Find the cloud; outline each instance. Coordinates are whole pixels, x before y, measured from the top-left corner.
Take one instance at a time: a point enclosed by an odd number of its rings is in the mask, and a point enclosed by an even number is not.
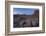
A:
[[[15,12],[14,10],[13,14],[15,15],[18,14],[23,15],[21,14],[30,15],[34,14],[34,9],[33,11],[27,13],[25,12],[21,12],[19,11]]]
[[[16,14],[14,15],[19,14],[21,14],[19,15],[24,14],[24,13],[13,12],[13,14]]]

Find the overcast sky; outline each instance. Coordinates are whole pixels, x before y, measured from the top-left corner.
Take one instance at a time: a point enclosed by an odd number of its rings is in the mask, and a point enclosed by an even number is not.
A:
[[[13,8],[13,14],[23,14],[30,15],[34,14],[34,10],[38,10],[37,9],[29,8]]]

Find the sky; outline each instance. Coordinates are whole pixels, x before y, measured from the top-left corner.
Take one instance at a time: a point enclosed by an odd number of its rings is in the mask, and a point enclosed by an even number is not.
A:
[[[30,15],[34,14],[34,10],[38,10],[37,9],[29,8],[13,8],[13,14],[23,14]]]

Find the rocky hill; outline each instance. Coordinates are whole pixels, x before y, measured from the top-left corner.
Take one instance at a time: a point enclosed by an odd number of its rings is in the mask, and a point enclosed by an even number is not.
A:
[[[21,14],[14,15],[14,21],[13,19],[14,23],[13,22],[14,26],[15,27],[19,27],[17,28],[22,27],[38,27],[39,25],[39,12],[38,11],[36,12],[35,10],[35,13],[31,15],[24,15],[26,14],[20,15]]]

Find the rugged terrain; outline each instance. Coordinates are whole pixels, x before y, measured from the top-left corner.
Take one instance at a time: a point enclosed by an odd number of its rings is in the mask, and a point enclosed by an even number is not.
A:
[[[39,12],[35,12],[35,13],[31,15],[27,15],[23,14],[24,15],[16,14],[18,15],[13,15],[14,19],[13,21],[14,23],[13,22],[14,26],[13,24],[14,28],[16,27],[20,28],[18,27],[38,27],[39,25]]]

